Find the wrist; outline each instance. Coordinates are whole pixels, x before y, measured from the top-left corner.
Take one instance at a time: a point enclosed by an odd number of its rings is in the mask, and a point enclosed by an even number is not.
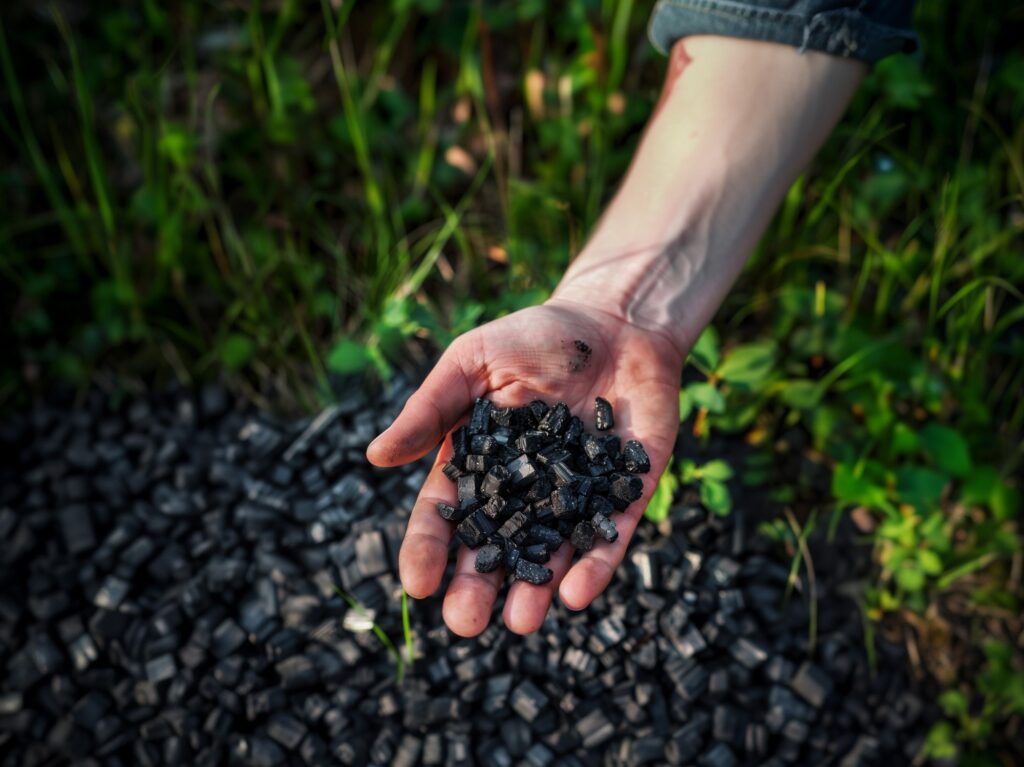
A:
[[[863,72],[859,64],[813,53],[802,55],[789,47],[744,40],[697,38],[677,44],[665,90],[625,179],[587,245],[570,266],[553,297],[596,308],[634,326],[666,335],[681,353],[686,353],[725,297],[788,187],[839,117]]]

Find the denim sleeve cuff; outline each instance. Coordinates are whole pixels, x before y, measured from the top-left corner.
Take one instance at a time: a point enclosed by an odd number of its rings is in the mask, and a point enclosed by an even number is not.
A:
[[[789,44],[803,51],[809,49],[872,63],[892,53],[916,51],[919,41],[909,25],[913,2],[859,2],[846,5],[825,0],[795,0],[789,9],[777,7],[783,3],[773,3],[771,7],[753,2],[739,2],[731,0],[658,0],[650,19],[648,33],[650,41],[664,54],[682,37],[694,35],[721,35]]]

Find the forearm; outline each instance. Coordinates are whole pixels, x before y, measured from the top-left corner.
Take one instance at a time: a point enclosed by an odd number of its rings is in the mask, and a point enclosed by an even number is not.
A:
[[[553,298],[587,304],[624,318],[638,326],[666,333],[681,353],[686,352],[717,309],[770,220],[788,186],[817,151],[841,115],[866,69],[862,63],[814,52],[801,54],[789,46],[720,37],[693,37],[680,41],[673,50],[664,91],[623,183],[587,245],[567,271]]]

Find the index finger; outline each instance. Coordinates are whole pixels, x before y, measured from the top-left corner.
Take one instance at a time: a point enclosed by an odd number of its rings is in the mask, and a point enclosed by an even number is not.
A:
[[[448,558],[448,549],[453,533],[453,525],[439,516],[437,503],[457,504],[455,487],[442,471],[442,467],[452,454],[450,442],[446,440],[439,451],[437,458],[422,487],[412,510],[399,554],[399,574],[404,588],[409,595],[418,599],[430,596],[440,585]]]
[[[475,380],[477,370],[473,355],[467,352],[467,342],[461,336],[448,349],[407,402],[394,422],[368,446],[366,453],[369,461],[375,465],[383,467],[397,466],[418,459],[434,448],[472,404],[481,385]]]

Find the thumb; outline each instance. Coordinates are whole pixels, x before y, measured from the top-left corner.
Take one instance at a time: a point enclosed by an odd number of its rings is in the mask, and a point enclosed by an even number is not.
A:
[[[395,421],[367,447],[366,456],[373,465],[384,467],[397,466],[418,459],[434,448],[470,406],[475,398],[479,383],[475,380],[478,367],[474,362],[468,366],[464,362],[468,357],[463,335],[449,347],[419,388],[409,399]]]

